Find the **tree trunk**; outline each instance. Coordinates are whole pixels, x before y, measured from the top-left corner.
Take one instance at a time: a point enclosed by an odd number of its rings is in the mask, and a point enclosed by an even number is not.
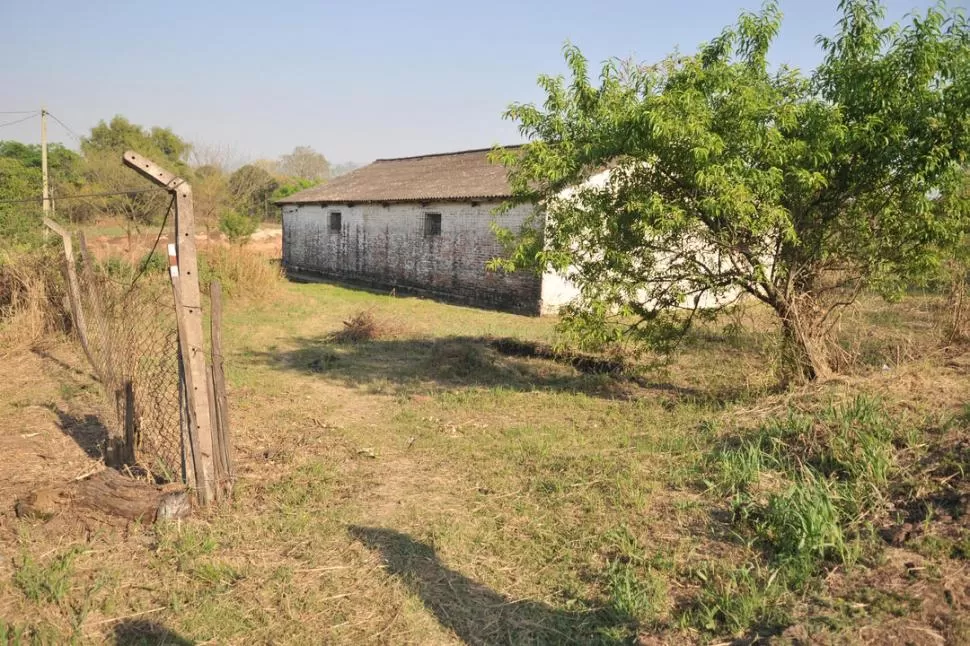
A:
[[[38,518],[46,520],[73,507],[81,507],[98,511],[114,516],[149,524],[161,519],[174,519],[186,517],[191,512],[191,503],[183,487],[158,486],[142,481],[124,477],[113,469],[106,469],[88,478],[62,485],[42,488],[31,492],[16,502],[15,509],[18,517]]]
[[[826,349],[826,340],[819,321],[812,313],[786,303],[780,303],[774,307],[782,320],[782,380],[785,385],[795,382],[813,381],[826,378],[832,373]]]

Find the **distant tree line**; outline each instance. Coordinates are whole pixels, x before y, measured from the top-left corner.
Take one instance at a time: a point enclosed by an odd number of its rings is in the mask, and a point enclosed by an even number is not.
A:
[[[100,121],[81,141],[77,152],[57,143],[47,146],[51,196],[59,219],[81,224],[104,218],[119,218],[134,226],[156,224],[165,214],[167,196],[160,192],[125,193],[130,189],[151,188],[149,183],[121,163],[121,153],[131,149],[156,161],[166,168],[192,183],[196,215],[200,227],[209,230],[221,228],[231,237],[240,237],[237,232],[256,228],[260,221],[279,219],[275,200],[329,180],[332,175],[331,165],[325,156],[308,146],[300,146],[277,160],[260,160],[234,168],[230,151],[192,145],[168,128],[139,126],[120,115],[108,121]],[[39,145],[0,140],[0,236],[7,243],[30,246],[39,240],[42,232],[41,217],[41,151]],[[98,197],[77,197],[114,192]]]

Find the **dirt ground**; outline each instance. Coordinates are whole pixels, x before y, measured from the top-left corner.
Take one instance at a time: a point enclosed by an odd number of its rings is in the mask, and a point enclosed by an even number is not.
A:
[[[155,244],[157,233],[140,230],[129,235],[95,235],[91,235],[85,239],[94,257],[102,260],[112,256],[116,256],[132,261],[140,259],[154,245],[159,253],[166,254],[167,246],[172,240],[171,233],[163,234]],[[245,243],[245,247],[253,252],[273,258],[281,258],[282,246],[282,228],[278,226],[264,226],[251,235],[249,240]],[[224,234],[216,230],[196,233],[197,247],[202,248],[213,245],[228,245],[229,243]]]
[[[773,377],[757,338],[732,345],[714,332],[699,338],[667,372],[635,380],[584,372],[573,363],[508,351],[526,347],[494,339],[549,344],[555,322],[318,284],[279,283],[272,298],[228,300],[225,326],[230,400],[238,474],[235,500],[181,522],[152,528],[79,510],[46,520],[17,518],[13,503],[28,490],[83,478],[100,468],[100,446],[114,417],[73,340],[60,338],[1,355],[6,369],[0,393],[0,644],[24,634],[23,643],[404,644],[582,643],[621,644],[970,644],[970,442],[970,352],[937,353],[883,370],[884,357],[873,355],[874,369],[783,394],[770,389]],[[770,571],[749,588],[741,576],[765,568],[765,553],[741,539],[730,521],[730,503],[708,491],[704,457],[724,433],[796,412],[850,401],[861,392],[883,403],[916,440],[899,448],[908,481],[885,500],[899,514],[874,530],[878,553],[852,568],[831,567],[816,586],[763,603]],[[355,343],[339,341],[349,319],[369,311],[378,322],[374,339]],[[710,627],[693,619],[702,604],[721,604]],[[278,229],[250,243],[269,253],[279,248]],[[126,240],[95,241],[99,254],[124,253]],[[786,606],[785,622],[771,624],[772,603]],[[723,619],[731,611],[745,618],[738,630]]]

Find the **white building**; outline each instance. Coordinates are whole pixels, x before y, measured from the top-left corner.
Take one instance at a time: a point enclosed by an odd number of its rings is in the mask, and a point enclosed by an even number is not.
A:
[[[495,208],[511,195],[505,167],[488,162],[489,149],[381,160],[279,201],[283,211],[283,266],[289,275],[325,277],[382,288],[395,288],[475,305],[529,314],[552,313],[576,296],[578,290],[566,280],[551,272],[540,276],[529,272],[504,273],[486,270],[486,263],[504,252],[492,228],[493,224],[518,232],[533,212],[532,205],[521,205],[502,215],[495,215]]]

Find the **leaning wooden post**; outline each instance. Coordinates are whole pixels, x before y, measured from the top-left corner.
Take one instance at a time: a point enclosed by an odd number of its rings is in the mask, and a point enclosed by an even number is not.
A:
[[[81,294],[77,275],[72,242],[70,233],[55,222],[45,217],[43,221],[46,226],[58,234],[62,239],[65,255],[67,284],[69,301],[74,325],[79,337],[84,352],[96,373],[103,380],[103,376],[91,352],[84,313],[81,298]]]
[[[177,334],[179,342],[178,359],[179,402],[181,450],[183,482],[192,488],[198,490],[197,483],[201,481],[201,462],[195,458],[200,455],[200,450],[197,433],[194,432],[194,413],[190,407],[186,389],[186,369],[184,357],[186,353],[184,326],[184,317],[176,316]],[[171,280],[176,311],[180,311],[182,306],[176,246],[175,244],[168,244],[168,251]]]
[[[190,437],[194,436],[199,451],[195,456],[198,494],[202,504],[208,504],[216,499],[212,428],[209,409],[209,393],[203,337],[202,315],[191,186],[184,180],[162,168],[150,160],[132,151],[126,151],[123,156],[124,163],[152,181],[168,190],[175,198],[176,212],[176,245],[178,264],[177,292],[181,302],[176,308],[176,316],[179,322],[179,341],[184,364],[185,386],[189,416],[188,422]]]

